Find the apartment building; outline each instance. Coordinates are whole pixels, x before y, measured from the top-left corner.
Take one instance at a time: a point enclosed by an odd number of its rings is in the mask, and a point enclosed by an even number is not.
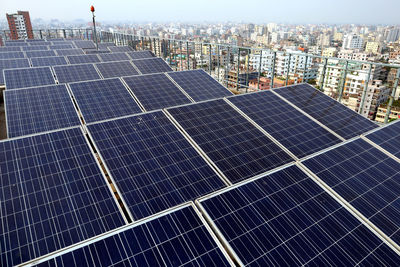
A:
[[[10,37],[12,40],[25,39],[34,39],[33,35],[32,24],[31,24],[29,12],[25,11],[19,11],[15,14],[6,14],[7,19],[8,21],[10,33]]]

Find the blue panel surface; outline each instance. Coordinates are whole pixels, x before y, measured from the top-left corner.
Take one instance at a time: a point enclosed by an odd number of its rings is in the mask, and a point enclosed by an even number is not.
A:
[[[169,66],[163,59],[159,58],[146,58],[148,59],[144,59],[134,60],[133,63],[139,70],[142,74],[154,73],[169,72],[173,70],[169,67]]]
[[[8,136],[9,138],[19,136],[37,133],[80,125],[80,120],[74,106],[69,94],[65,85],[54,85],[16,90],[6,90],[4,94]]]
[[[130,51],[132,52],[127,52],[127,53],[131,59],[138,59],[149,58],[153,58],[154,56],[152,52],[148,51]]]
[[[19,52],[21,51],[21,47],[17,46],[9,46],[11,47],[5,46],[0,46],[0,52]]]
[[[124,116],[142,112],[140,108],[121,81],[120,79],[116,78],[112,79],[85,82],[73,83],[69,84],[75,99],[86,123]]]
[[[54,56],[52,57],[40,57],[32,58],[30,59],[32,63],[33,67],[46,66],[66,65],[68,64],[64,56]]]
[[[380,239],[295,165],[224,192],[200,202],[209,216],[245,266],[350,266],[361,265],[370,266],[374,265],[391,266],[396,265],[400,260],[400,256],[384,243]]]
[[[2,231],[0,231],[0,261],[3,266],[13,266],[44,255],[124,225],[124,221],[110,190],[80,128],[73,128],[65,130],[16,139],[12,139],[0,142],[0,183],[1,219]]]
[[[118,61],[130,60],[126,53],[109,53],[107,54],[100,54],[99,56],[103,62]]]
[[[26,68],[31,66],[30,65],[29,60],[25,58],[20,58],[22,59],[8,59],[0,60],[0,84],[4,84],[4,80],[3,71],[5,69],[22,68]]]
[[[84,53],[84,51],[80,48],[76,48],[74,49],[59,49],[55,50],[57,54],[57,55],[61,56],[78,55],[83,55]]]
[[[168,111],[208,156],[219,168],[232,183],[244,180],[290,162],[294,160],[293,159],[245,118],[242,116],[223,100],[215,100],[206,102],[168,109]]]
[[[16,41],[5,41],[5,45],[9,47],[12,46],[20,46],[18,47],[24,46],[28,46],[29,44],[24,41],[20,40],[22,41],[14,40]]]
[[[54,71],[59,82],[60,83],[65,83],[81,81],[94,80],[101,79],[100,75],[98,73],[93,64],[83,64],[79,65],[75,65],[57,66],[53,66]]]
[[[24,52],[12,51],[8,51],[6,52],[0,52],[0,59],[9,59],[20,58],[24,58],[25,56]]]
[[[19,88],[30,87],[55,84],[54,77],[49,67],[38,67],[34,68],[9,69],[4,70],[4,78],[6,86],[6,89],[15,89]]]
[[[67,58],[71,65],[72,64],[76,64],[91,63],[96,63],[100,62],[100,60],[97,55],[73,55],[71,56],[67,56]]]
[[[55,52],[52,50],[41,50],[37,51],[25,51],[26,57],[30,58],[35,57],[45,57],[56,56]]]
[[[224,187],[224,183],[166,116],[159,111],[142,115],[138,115],[116,120],[112,120],[87,126],[96,146],[117,186],[126,202],[129,209],[135,219],[143,218],[214,191]]]
[[[115,47],[116,46],[115,43],[111,42],[100,42],[102,43],[98,43],[98,44],[99,49],[102,49],[107,48],[111,46],[111,47]]]
[[[131,47],[127,46],[109,46],[108,48],[111,52],[115,53],[116,52],[129,52],[134,50]]]
[[[377,144],[391,153],[399,158],[400,158],[400,124],[399,122],[390,123],[389,125],[378,130],[366,136],[369,139],[373,142]]]
[[[48,47],[52,50],[70,49],[75,48],[71,45],[73,44],[69,44],[68,43],[64,44],[57,44],[51,45]]]
[[[95,64],[98,69],[103,77],[105,78],[120,77],[127,76],[138,75],[137,71],[129,61],[120,61],[116,62],[111,62],[99,63]]]
[[[93,41],[89,40],[75,40],[74,42],[75,46],[79,48],[86,49],[96,48],[96,46]]]
[[[299,85],[275,89],[274,91],[285,98],[289,101],[338,134],[344,138],[347,139],[357,136],[363,133],[378,127],[375,123],[365,118],[326,95],[307,84]]]
[[[46,45],[37,45],[35,46],[29,46],[21,47],[23,51],[30,51],[43,50],[47,50],[50,48]]]

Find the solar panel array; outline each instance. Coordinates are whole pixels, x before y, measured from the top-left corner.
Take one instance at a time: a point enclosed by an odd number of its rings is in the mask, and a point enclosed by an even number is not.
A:
[[[7,52],[0,52],[0,59],[7,59],[20,58],[24,58],[25,56],[24,52],[13,51],[9,51]]]
[[[22,59],[8,59],[0,60],[0,85],[4,84],[4,81],[3,70],[6,69],[23,68],[30,67],[29,60],[24,58],[20,58]]]
[[[67,56],[67,58],[70,64],[76,64],[93,63],[97,63],[101,61],[97,55],[73,55],[71,56]]]
[[[4,78],[7,90],[27,87],[31,87],[43,85],[48,85],[55,84],[53,73],[49,67],[38,67],[34,68],[7,69],[4,70]]]
[[[139,73],[131,63],[130,61],[122,61],[118,62],[111,62],[99,63],[95,64],[96,67],[104,78],[120,77],[127,76],[138,75]]]
[[[53,69],[59,83],[65,83],[81,81],[85,81],[92,80],[101,79],[100,75],[98,73],[93,64],[82,64],[78,65],[54,66]]]
[[[127,52],[127,54],[130,58],[134,60],[137,59],[149,58],[153,58],[155,56],[149,51],[130,51],[132,52]]]
[[[37,57],[45,57],[56,56],[56,52],[55,54],[54,50],[42,50],[38,51],[25,51],[26,57],[30,58]]]
[[[397,157],[400,158],[400,149],[399,151],[400,143],[400,123],[398,122],[393,122],[395,123],[390,123],[388,126],[381,128],[366,136],[368,139],[380,146],[391,153],[392,154]]]
[[[103,62],[115,61],[119,61],[130,60],[126,53],[110,53],[106,54],[100,54],[99,56]]]
[[[84,53],[84,51],[80,48],[75,48],[73,49],[57,49],[55,50],[57,54],[57,55],[61,56],[78,55],[83,55]]]
[[[148,58],[146,59],[134,60],[133,63],[139,70],[142,74],[159,73],[172,71],[172,70],[169,66],[163,59],[159,58]]]
[[[66,65],[68,64],[68,63],[65,58],[66,57],[60,56],[53,56],[51,57],[39,57],[31,58],[32,65],[33,67],[46,66]]]

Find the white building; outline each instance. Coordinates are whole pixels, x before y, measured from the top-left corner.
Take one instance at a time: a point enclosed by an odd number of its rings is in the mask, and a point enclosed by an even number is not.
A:
[[[343,43],[343,48],[348,49],[362,49],[363,47],[364,41],[362,37],[356,34],[352,33],[353,34],[347,34],[344,36]]]

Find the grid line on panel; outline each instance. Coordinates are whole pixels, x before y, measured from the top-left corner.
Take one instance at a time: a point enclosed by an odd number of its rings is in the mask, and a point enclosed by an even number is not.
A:
[[[133,64],[137,67],[142,74],[159,73],[172,71],[172,70],[169,66],[163,59],[159,58],[146,58],[148,59],[143,59],[133,60]]]
[[[399,151],[400,143],[400,123],[398,122],[394,122],[370,134],[366,135],[366,136],[369,140],[383,148],[398,158],[400,158],[400,149]]]
[[[59,83],[65,83],[83,81],[102,79],[98,73],[93,64],[80,64],[78,65],[53,66],[54,71],[56,76]]]
[[[134,67],[129,61],[121,61],[117,62],[109,62],[99,63],[95,64],[95,65],[103,77],[106,78],[119,77],[137,75],[139,74]]]
[[[49,67],[37,67],[33,68],[8,69],[4,70],[4,78],[6,86],[6,89],[15,89],[19,88],[30,87],[55,84],[54,76]]]
[[[53,56],[49,57],[38,57],[30,58],[33,67],[47,66],[66,65],[68,64],[64,56]]]

